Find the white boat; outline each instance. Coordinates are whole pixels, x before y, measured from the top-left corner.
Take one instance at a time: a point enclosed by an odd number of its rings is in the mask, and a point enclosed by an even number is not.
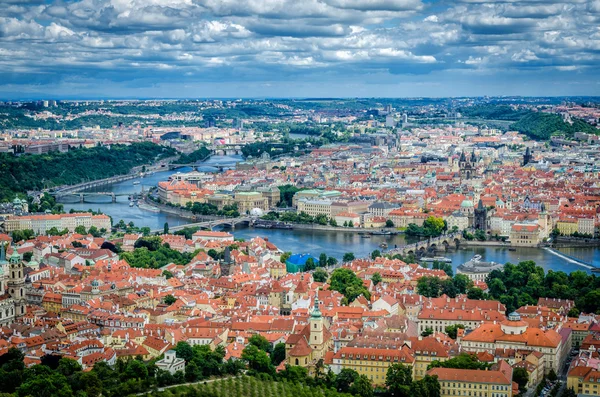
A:
[[[134,206],[134,202],[132,201],[129,202],[129,207],[133,207]]]
[[[146,204],[142,203],[143,204],[139,204],[138,207],[143,210],[156,213],[160,212],[160,209],[156,207],[150,206]]]
[[[140,183],[140,181],[135,181],[134,180],[133,185],[139,185]]]
[[[453,261],[449,258],[445,257],[436,256],[434,257],[424,257],[420,259],[423,262],[437,262],[450,263]]]

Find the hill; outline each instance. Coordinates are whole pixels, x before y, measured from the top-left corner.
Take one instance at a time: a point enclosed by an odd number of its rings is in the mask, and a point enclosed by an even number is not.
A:
[[[280,397],[353,397],[349,394],[336,392],[337,391],[316,387],[311,387],[297,383],[268,381],[262,380],[252,377],[243,376],[238,378],[212,381],[191,386],[179,386],[160,391],[154,392],[147,395],[155,397]]]
[[[26,154],[18,156],[7,153],[0,153],[0,202],[14,199],[16,194],[24,194],[29,190],[38,190],[55,186],[77,184],[84,180],[96,180],[129,173],[134,167],[152,163],[159,159],[175,155],[176,151],[171,148],[167,148],[148,142],[125,145],[116,144],[110,147],[74,148],[65,153],[53,152],[38,155]]]
[[[543,113],[539,112],[536,113],[532,112],[522,117],[516,122],[512,124],[510,128],[524,134],[533,139],[542,140],[546,140],[556,133],[561,133],[568,137],[572,137],[575,132],[582,132],[599,134],[600,130],[585,122],[579,119],[573,119],[572,125],[563,121],[561,116],[556,114]]]

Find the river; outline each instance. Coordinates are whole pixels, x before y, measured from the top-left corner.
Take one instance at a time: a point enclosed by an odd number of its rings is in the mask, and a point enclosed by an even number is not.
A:
[[[316,256],[323,252],[340,259],[347,252],[353,252],[357,258],[367,256],[384,242],[391,248],[405,244],[405,236],[374,236],[366,239],[355,233],[331,232],[312,230],[290,230],[256,229],[245,227],[237,227],[234,232],[236,238],[248,239],[258,236],[267,238],[282,250],[297,253],[310,253]],[[561,270],[568,273],[577,270],[588,270],[559,257],[545,250],[536,248],[517,248],[514,252],[502,247],[468,247],[443,254],[451,259],[454,267],[470,259],[475,255],[481,255],[483,260],[501,263],[511,262],[515,263],[525,260],[532,260],[547,270]],[[134,207],[129,207],[128,196],[117,196],[117,203],[111,203],[108,197],[98,200],[103,202],[93,204],[89,203],[63,204],[67,212],[72,208],[79,210],[95,209],[110,215],[115,223],[122,219],[126,222],[131,222],[140,227],[147,226],[153,229],[161,229],[166,221],[171,226],[189,223],[187,219],[163,213],[154,213]],[[147,189],[177,172],[188,172],[192,169],[186,167],[176,170],[158,172],[145,177],[93,188],[87,191],[105,192],[110,191],[119,194],[141,192],[142,188]],[[600,247],[588,248],[562,248],[562,252],[600,267]],[[214,156],[199,167],[199,171],[214,171],[210,164],[229,164],[233,167],[236,162],[241,161],[241,156]],[[133,181],[138,181],[141,183],[134,186]]]

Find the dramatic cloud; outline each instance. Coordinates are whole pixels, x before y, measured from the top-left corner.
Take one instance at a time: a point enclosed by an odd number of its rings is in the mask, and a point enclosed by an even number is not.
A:
[[[597,74],[600,64],[600,0],[463,0],[452,2],[436,0],[11,0],[0,0],[0,98],[32,96],[261,96],[265,95],[288,96],[422,96],[504,94],[544,95],[597,94],[599,87]]]

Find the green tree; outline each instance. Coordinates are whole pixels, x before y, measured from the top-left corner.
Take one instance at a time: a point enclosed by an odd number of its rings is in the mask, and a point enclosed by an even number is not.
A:
[[[551,369],[547,376],[548,380],[550,380],[552,382],[556,381],[558,378],[556,372],[555,373],[554,369]]]
[[[372,397],[374,393],[372,385],[370,379],[365,375],[359,375],[355,380],[350,388],[350,393],[356,396],[365,397]]]
[[[327,254],[325,253],[321,253],[319,256],[319,264],[318,262],[319,267],[325,267],[327,264]]]
[[[74,230],[74,232],[79,234],[83,235],[87,234],[87,232],[84,226],[82,225],[78,225]]]
[[[329,225],[333,227],[337,227],[338,226],[337,221],[333,218],[331,218],[329,222]]]
[[[355,257],[353,253],[349,252],[349,253],[344,253],[342,261],[346,263],[347,262],[351,262],[355,260]]]
[[[380,251],[376,249],[377,250],[374,250],[371,254],[371,259],[375,260],[377,258],[382,256]]]
[[[29,262],[31,261],[33,256],[33,252],[29,251],[24,253],[23,254],[23,259],[25,262]]]
[[[379,272],[375,272],[372,276],[371,280],[375,286],[379,284],[382,281],[382,277],[380,273]]]
[[[248,339],[248,343],[253,345],[257,347],[257,348],[270,354],[272,351],[272,346],[270,342],[263,336],[259,334],[254,334]]]
[[[467,295],[468,299],[475,299],[480,300],[484,298],[484,292],[480,288],[474,287],[472,287],[467,290]]]
[[[163,300],[164,303],[168,305],[171,305],[177,301],[177,297],[176,299],[173,295],[169,294],[170,295],[165,296]]]
[[[433,329],[429,327],[427,327],[421,334],[421,336],[426,337],[427,337],[433,334]]]
[[[313,279],[315,282],[319,282],[323,283],[326,282],[328,278],[328,274],[326,270],[319,268],[314,271],[312,277],[313,275]]]
[[[242,352],[241,358],[246,361],[249,369],[257,372],[262,373],[273,374],[275,369],[267,353],[259,349],[253,344],[248,344]]]
[[[355,273],[351,270],[346,268],[338,268],[333,271],[330,278],[330,289],[342,293],[346,298],[348,302],[351,302],[362,294],[365,298],[370,299],[370,294],[364,285],[361,279],[357,277]]]
[[[568,317],[579,317],[580,312],[578,308],[574,307],[570,309],[568,313]]]
[[[76,361],[72,359],[66,358],[61,358],[57,367],[57,371],[66,377],[73,375],[74,373],[82,371],[82,366]]]
[[[174,276],[171,271],[166,270],[162,270],[164,271],[160,274],[163,276],[168,280],[169,279],[174,277]]]
[[[350,392],[350,388],[359,375],[356,371],[348,368],[343,368],[337,376],[335,382],[336,390],[342,393],[346,393]]]
[[[316,267],[316,265],[314,259],[311,257],[309,257],[306,261],[304,265],[304,271],[310,271],[315,269]]]
[[[277,367],[281,362],[285,360],[286,356],[285,343],[281,343],[276,344],[273,350],[271,357],[272,364]]]
[[[280,258],[280,262],[285,264],[286,262],[292,254],[291,252],[285,252],[281,254]]]
[[[332,257],[328,257],[327,262],[327,266],[331,267],[335,266],[338,262],[338,260],[336,258]]]
[[[163,234],[169,234],[169,227],[168,222],[165,222],[163,226]]]
[[[190,362],[193,358],[194,357],[194,353],[191,345],[186,342],[182,341],[179,341],[175,347],[176,355],[179,358],[185,359],[186,363]]]
[[[86,372],[82,373],[79,379],[79,383],[83,386],[83,390],[87,397],[100,397],[102,393],[103,385],[101,381],[95,371]]]
[[[410,387],[412,381],[412,368],[401,363],[397,364],[392,364],[387,370],[385,383],[392,397],[409,397]]]
[[[519,388],[520,393],[521,392],[525,392],[527,388],[526,387],[529,380],[529,375],[526,369],[521,367],[518,367],[513,369],[512,381],[517,383]]]
[[[449,360],[443,361],[434,360],[428,367],[428,369],[440,367],[444,368],[465,369],[472,369],[485,370],[490,368],[490,364],[484,362],[480,362],[475,354],[462,353],[457,356]]]
[[[453,325],[447,326],[445,327],[445,331],[448,336],[453,339],[457,339],[457,335],[458,329],[465,329],[465,326],[462,324],[455,324],[457,325]]]
[[[394,225],[393,221],[388,219],[387,221],[386,219],[386,227],[391,228],[395,227],[394,226]]]

